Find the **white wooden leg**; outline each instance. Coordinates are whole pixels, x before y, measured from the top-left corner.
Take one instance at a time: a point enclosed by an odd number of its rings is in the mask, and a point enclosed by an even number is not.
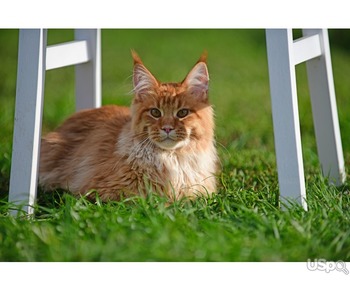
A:
[[[341,141],[336,102],[332,69],[330,51],[327,30],[317,29],[307,29],[303,31],[303,35],[307,36],[319,34],[320,38],[320,45],[322,53],[320,57],[307,61],[307,70],[312,106],[314,124],[317,144],[318,154],[324,176],[329,178],[330,182],[340,186],[345,181],[345,169]]]
[[[20,30],[19,39],[19,50],[17,80],[14,130],[12,160],[9,196],[9,201],[19,205],[23,205],[23,210],[29,214],[33,213],[33,206],[36,197],[38,165],[40,142],[42,113],[44,82],[45,76],[46,30],[42,29]]]
[[[289,29],[267,29],[266,34],[271,96],[276,155],[280,193],[282,201],[290,200],[295,200],[301,204],[306,211],[307,205],[305,199],[306,194],[304,176],[300,131],[298,107],[294,60],[293,59],[293,42],[292,31]]]
[[[89,56],[90,61],[82,64],[76,65],[76,110],[81,110],[83,109],[101,107],[101,62],[100,39],[100,29],[76,29],[75,32],[75,40],[88,40]]]

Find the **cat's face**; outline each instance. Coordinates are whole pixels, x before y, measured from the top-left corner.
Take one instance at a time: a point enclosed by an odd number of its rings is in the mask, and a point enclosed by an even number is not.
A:
[[[197,63],[182,83],[161,83],[155,79],[142,63],[137,55],[133,53],[135,63],[134,68],[134,87],[135,97],[133,101],[132,108],[133,131],[140,137],[140,140],[147,140],[160,148],[166,150],[173,150],[182,148],[186,146],[191,147],[199,143],[204,143],[212,138],[213,132],[213,117],[212,109],[209,103],[207,94],[209,77],[207,67],[203,58]]]

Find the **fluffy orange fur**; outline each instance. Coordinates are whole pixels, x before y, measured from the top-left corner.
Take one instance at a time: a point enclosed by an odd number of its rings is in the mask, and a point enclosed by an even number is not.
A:
[[[41,145],[39,183],[46,191],[58,188],[67,190],[76,195],[86,195],[92,199],[96,196],[90,190],[95,190],[103,201],[118,200],[121,196],[140,195],[145,196],[151,192],[166,196],[171,200],[183,197],[192,197],[209,194],[216,191],[216,183],[215,174],[218,160],[215,147],[213,111],[208,99],[208,86],[209,78],[205,54],[201,57],[183,81],[179,83],[162,83],[155,78],[145,66],[138,55],[132,50],[134,62],[133,78],[134,88],[134,97],[130,108],[111,105],[76,113],[65,121],[59,128],[43,137]]]

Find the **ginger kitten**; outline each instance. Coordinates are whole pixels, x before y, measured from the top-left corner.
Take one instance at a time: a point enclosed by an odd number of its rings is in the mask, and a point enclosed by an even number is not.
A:
[[[210,194],[216,191],[216,182],[215,175],[218,160],[214,140],[214,131],[213,110],[208,100],[208,84],[209,78],[205,54],[201,57],[183,81],[179,83],[163,83],[157,80],[144,65],[138,55],[132,50],[134,64],[133,73],[134,97],[130,108],[111,105],[75,113],[54,131],[43,137],[41,144],[39,182],[42,187],[47,190],[58,188],[67,190],[76,195],[84,195],[92,190],[96,191],[103,201],[118,200],[122,196],[139,195],[146,196],[150,191],[166,196],[172,201],[184,196],[191,197]],[[95,194],[90,192],[87,198],[94,199]]]

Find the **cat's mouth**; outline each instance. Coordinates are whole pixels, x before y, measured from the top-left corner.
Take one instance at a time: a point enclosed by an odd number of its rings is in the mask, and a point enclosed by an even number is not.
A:
[[[187,144],[185,140],[180,140],[180,141],[173,139],[170,137],[165,137],[165,138],[158,142],[156,142],[157,146],[161,148],[161,149],[168,150],[174,150],[182,147],[186,145]]]

